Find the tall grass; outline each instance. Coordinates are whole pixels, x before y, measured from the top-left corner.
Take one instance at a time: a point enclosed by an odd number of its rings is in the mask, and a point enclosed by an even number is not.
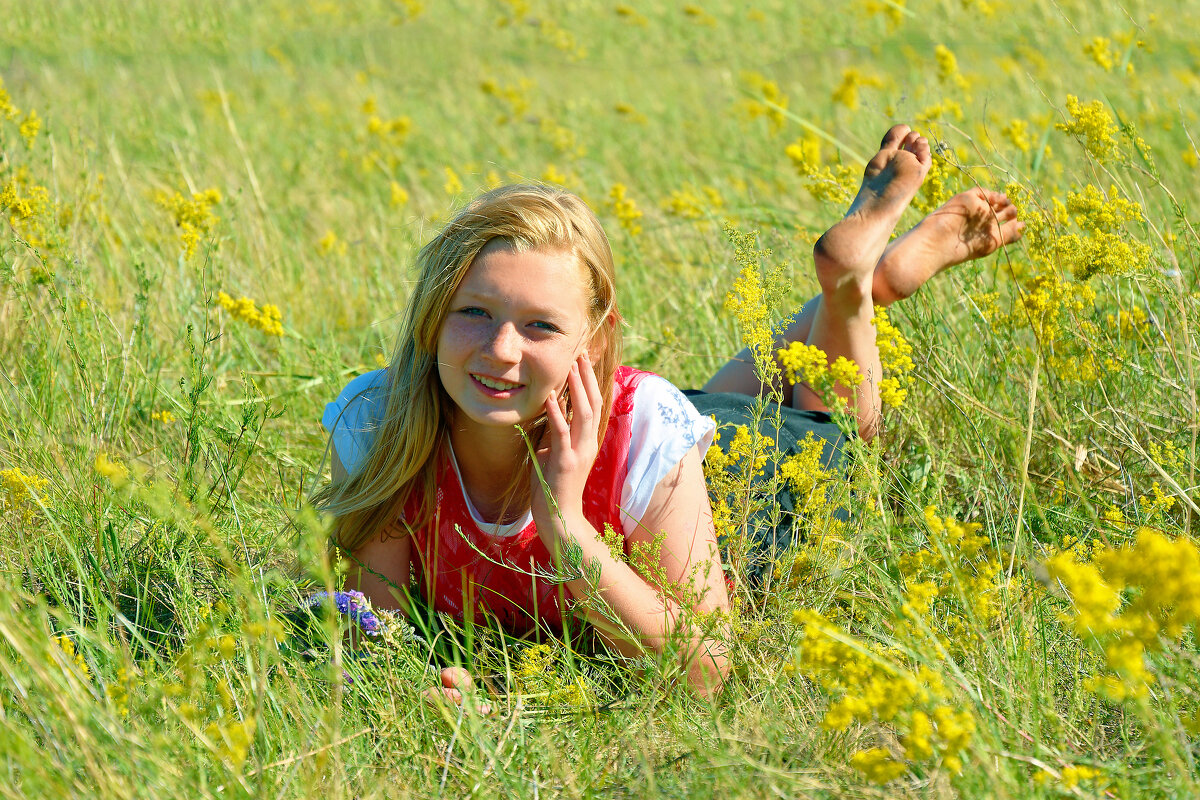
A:
[[[1200,704],[1194,619],[1200,612],[1200,565],[1195,565],[1198,291],[1197,287],[1194,9],[1189,3],[929,2],[619,4],[575,3],[31,3],[0,0],[0,213],[5,219],[0,266],[0,745],[4,796],[965,796],[1195,796]],[[1008,189],[1031,228],[1025,242],[980,263],[952,270],[888,313],[912,348],[906,400],[846,479],[810,475],[810,486],[855,512],[848,526],[822,510],[805,516],[806,541],[780,556],[763,590],[741,590],[727,631],[736,669],[721,697],[705,702],[681,690],[671,659],[616,662],[581,638],[539,649],[492,632],[419,619],[360,658],[326,616],[301,640],[285,616],[308,590],[339,588],[317,517],[304,502],[326,468],[319,411],[351,376],[384,363],[408,289],[412,254],[453,208],[493,181],[546,179],[580,192],[602,215],[618,256],[630,363],[694,387],[740,347],[742,333],[724,301],[740,269],[782,269],[784,284],[754,298],[778,320],[813,293],[810,244],[844,209],[844,186],[892,120],[912,121],[939,141],[939,175],[919,204],[976,184]],[[461,710],[421,702],[433,665],[459,661],[489,684]],[[739,264],[721,226],[726,220],[772,251]],[[734,535],[753,497],[730,499]]]

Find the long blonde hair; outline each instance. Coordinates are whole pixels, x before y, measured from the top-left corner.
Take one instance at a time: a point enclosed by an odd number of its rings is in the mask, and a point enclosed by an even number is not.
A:
[[[348,554],[382,534],[415,497],[416,513],[404,520],[411,530],[426,524],[434,512],[437,472],[453,407],[441,385],[436,362],[437,342],[452,297],[481,249],[497,238],[517,252],[540,251],[564,252],[575,255],[590,284],[589,318],[594,336],[603,335],[604,348],[594,367],[604,398],[601,420],[601,437],[611,408],[613,377],[622,353],[620,324],[605,325],[607,320],[616,321],[615,270],[609,242],[595,214],[579,197],[564,190],[538,185],[510,185],[488,191],[463,208],[418,255],[419,280],[408,302],[395,350],[387,370],[385,411],[365,460],[346,480],[326,487],[313,498],[316,505],[335,516],[331,543]],[[521,470],[506,500],[529,490]]]

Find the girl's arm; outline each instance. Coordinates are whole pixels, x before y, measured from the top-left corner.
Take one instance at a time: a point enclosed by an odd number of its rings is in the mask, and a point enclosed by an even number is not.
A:
[[[411,556],[411,539],[388,526],[379,536],[363,544],[351,554],[353,559],[347,576],[346,587],[363,592],[375,607],[401,611],[407,615],[409,611],[408,599],[404,592],[409,584]],[[334,484],[347,480],[348,474],[335,449],[331,449],[331,477]]]
[[[586,356],[574,367],[568,380],[575,410],[568,424],[554,396],[546,405],[551,425],[550,445],[539,453],[542,471],[557,508],[552,510],[541,485],[534,486],[534,514],[540,535],[551,553],[561,552],[563,543],[572,542],[581,548],[584,560],[601,568],[595,585],[582,578],[565,584],[575,598],[586,601],[598,595],[624,625],[622,629],[591,608],[586,615],[620,652],[632,656],[649,649],[660,654],[672,643],[681,645],[689,686],[707,696],[720,687],[729,668],[723,644],[707,637],[689,618],[692,612],[702,613],[729,607],[698,447],[691,450],[657,486],[649,506],[631,540],[653,547],[654,540],[662,535],[661,551],[651,555],[650,571],[661,570],[651,578],[664,584],[656,587],[624,561],[615,557],[582,512],[582,488],[596,455],[598,422],[592,410],[600,407],[599,387]]]
[[[351,554],[354,560],[347,575],[347,588],[361,590],[376,608],[396,610],[408,616],[410,608],[406,592],[409,582],[411,559],[411,538],[392,526],[387,526],[381,535],[365,543]],[[430,702],[442,698],[456,704],[462,704],[464,694],[472,692],[474,683],[469,673],[461,667],[446,667],[440,671],[441,686],[428,688],[421,695]],[[331,479],[336,483],[349,477],[347,471],[334,449],[331,462]],[[491,705],[482,701],[478,707],[482,714],[490,713]]]

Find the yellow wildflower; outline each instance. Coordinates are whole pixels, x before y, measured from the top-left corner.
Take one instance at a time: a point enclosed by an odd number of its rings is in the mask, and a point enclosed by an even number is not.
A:
[[[264,304],[260,310],[254,300],[244,296],[235,301],[232,297],[223,291],[219,291],[217,299],[219,306],[232,317],[249,325],[270,336],[282,336],[284,332],[281,314],[279,308],[272,304]]]
[[[1118,128],[1112,117],[1098,99],[1084,105],[1075,95],[1067,95],[1066,108],[1072,119],[1068,122],[1055,124],[1055,128],[1074,136],[1082,142],[1086,150],[1100,162],[1108,161],[1119,153],[1118,144],[1114,136]]]
[[[896,779],[905,773],[907,768],[904,763],[894,759],[888,750],[881,748],[873,748],[854,753],[851,757],[850,762],[851,766],[862,773],[869,781],[879,784],[884,784]]]
[[[219,219],[212,211],[213,207],[223,201],[221,195],[217,189],[209,189],[202,192],[192,194],[189,200],[177,192],[172,195],[160,191],[155,199],[159,206],[170,212],[179,230],[179,237],[184,249],[185,257],[190,258],[194,255],[201,237],[211,232]]]
[[[123,487],[129,481],[129,470],[121,462],[109,459],[108,455],[102,452],[97,455],[94,464],[94,468],[97,473],[106,478],[117,488]]]
[[[19,126],[18,130],[19,134],[24,140],[28,148],[32,148],[41,127],[41,120],[36,111],[31,110]]]
[[[643,215],[633,199],[627,196],[627,187],[620,182],[612,186],[609,192],[607,204],[616,216],[621,227],[625,229],[631,236],[637,236],[642,230],[639,221]]]

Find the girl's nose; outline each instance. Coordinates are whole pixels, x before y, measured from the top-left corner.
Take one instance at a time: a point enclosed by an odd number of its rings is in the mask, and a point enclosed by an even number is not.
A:
[[[520,360],[520,335],[512,323],[504,322],[497,327],[487,349],[490,355],[497,361],[505,363],[515,363]]]

